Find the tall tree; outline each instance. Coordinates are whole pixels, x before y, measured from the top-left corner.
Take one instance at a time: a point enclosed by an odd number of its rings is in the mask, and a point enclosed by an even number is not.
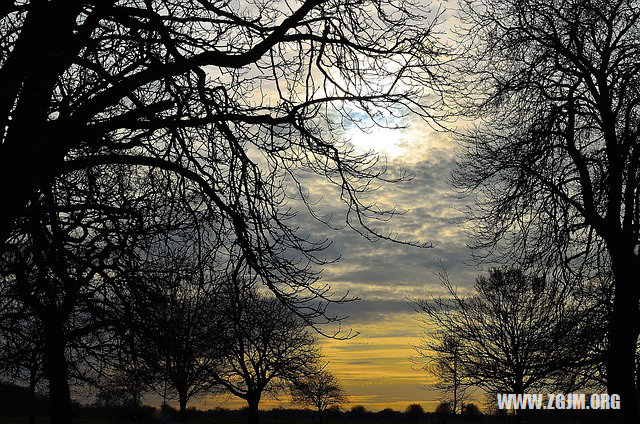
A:
[[[507,239],[512,252],[550,264],[580,269],[593,258],[601,246],[608,257],[614,278],[613,311],[608,325],[609,343],[606,371],[608,392],[621,394],[626,422],[638,422],[638,395],[633,381],[634,355],[638,335],[640,288],[637,277],[640,267],[638,252],[640,221],[639,179],[640,175],[639,110],[640,94],[639,73],[640,3],[632,0],[601,1],[579,0],[560,2],[553,0],[533,1],[463,0],[461,14],[467,47],[459,70],[464,77],[457,92],[467,97],[461,101],[463,112],[474,118],[477,124],[461,138],[466,152],[460,162],[455,184],[476,193],[478,201],[478,246],[493,247]]]
[[[550,390],[569,391],[580,388],[580,382],[575,379],[581,366],[589,365],[595,359],[590,356],[591,345],[601,337],[603,333],[589,327],[593,311],[568,297],[560,287],[540,277],[529,276],[519,269],[492,269],[487,277],[481,276],[476,279],[474,296],[465,297],[460,295],[448,280],[442,281],[448,296],[421,300],[414,303],[416,311],[421,313],[427,328],[435,333],[436,339],[428,333],[418,350],[423,360],[428,364],[451,354],[451,344],[440,342],[439,335],[443,333],[456,340],[457,365],[456,370],[466,384],[481,387],[490,393],[524,393],[531,390]]]
[[[319,354],[314,337],[307,323],[273,296],[268,296],[248,287],[233,284],[230,288],[225,314],[226,329],[221,333],[224,340],[219,370],[214,380],[230,393],[247,401],[249,412],[249,424],[259,424],[259,402],[266,393],[277,394],[285,391],[291,382],[310,372],[310,365],[316,362]]]
[[[424,339],[422,345],[416,347],[419,357],[412,357],[411,360],[421,365],[421,369],[425,370],[437,379],[435,387],[448,397],[443,400],[450,403],[453,413],[462,412],[464,403],[468,396],[467,392],[471,384],[465,367],[466,361],[463,356],[466,352],[461,340],[454,335],[445,332],[436,334]],[[420,388],[431,389],[433,386],[420,386]]]

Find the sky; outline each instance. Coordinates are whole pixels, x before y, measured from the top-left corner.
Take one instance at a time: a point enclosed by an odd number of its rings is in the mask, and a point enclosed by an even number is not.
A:
[[[412,119],[409,128],[397,130],[376,129],[367,134],[354,130],[344,134],[356,148],[365,151],[371,149],[386,157],[391,169],[404,168],[414,176],[411,181],[384,186],[375,193],[375,200],[387,205],[393,205],[408,211],[380,227],[402,239],[414,239],[434,244],[433,248],[421,248],[383,241],[372,243],[351,230],[332,230],[320,223],[308,220],[301,223],[301,230],[320,238],[326,236],[334,242],[325,253],[329,257],[341,257],[337,263],[324,266],[321,283],[328,283],[337,294],[348,293],[361,299],[332,309],[340,316],[349,316],[343,321],[344,335],[350,329],[358,335],[346,340],[319,339],[328,366],[345,388],[350,401],[346,408],[360,404],[373,411],[389,408],[403,410],[411,403],[419,403],[427,410],[433,410],[443,395],[431,386],[435,381],[409,359],[415,352],[413,346],[419,344],[423,329],[409,303],[410,298],[424,298],[442,292],[438,277],[434,273],[443,264],[453,282],[463,289],[471,286],[479,270],[469,264],[469,253],[464,225],[464,208],[470,199],[459,199],[448,182],[456,152],[456,145],[449,134],[435,131],[421,120]],[[206,409],[221,406],[233,408],[246,406],[242,399],[220,396],[212,396],[193,402],[195,406]],[[344,217],[344,208],[331,193],[332,187],[319,184],[324,194],[320,203],[323,212],[332,213],[337,217]],[[291,407],[287,397],[282,395],[278,399],[265,397],[260,408]]]
[[[327,258],[341,258],[338,262],[324,266],[320,284],[329,284],[338,296],[348,292],[360,300],[341,305],[331,311],[347,318],[343,321],[344,335],[351,331],[357,336],[343,340],[318,338],[329,370],[335,374],[349,396],[348,408],[360,404],[373,411],[389,408],[404,410],[410,403],[419,403],[428,411],[433,411],[443,395],[432,386],[435,381],[410,360],[424,330],[408,301],[443,293],[439,279],[434,273],[444,266],[452,282],[463,290],[472,287],[475,278],[481,271],[471,265],[465,227],[465,207],[470,203],[470,199],[460,199],[448,182],[456,155],[457,146],[449,133],[434,130],[428,123],[415,116],[409,116],[402,122],[408,128],[390,129],[374,127],[368,133],[353,127],[337,137],[348,141],[359,152],[374,151],[387,161],[391,172],[406,170],[414,177],[409,181],[384,185],[374,193],[372,199],[384,206],[407,211],[380,226],[382,232],[391,234],[399,240],[413,240],[433,244],[432,248],[421,248],[383,241],[372,243],[350,229],[333,230],[303,214],[299,222],[300,232],[312,234],[316,239],[329,238],[333,244],[324,252]],[[339,225],[346,208],[339,202],[337,190],[318,177],[306,185],[316,190],[311,193],[320,213],[333,214],[335,224]],[[192,405],[205,409],[220,406],[236,409],[247,405],[244,400],[227,396],[217,395],[193,401]],[[444,9],[440,28],[443,38],[454,24],[452,13],[454,1],[443,1],[438,3]],[[287,397],[271,398],[267,396],[261,402],[261,409],[292,406]]]

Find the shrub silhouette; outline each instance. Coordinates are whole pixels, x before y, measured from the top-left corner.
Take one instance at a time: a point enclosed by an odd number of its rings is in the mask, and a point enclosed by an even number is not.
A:
[[[413,421],[417,421],[421,420],[424,416],[424,410],[420,404],[414,403],[409,405],[408,405],[406,409],[405,408],[405,413],[410,420]]]
[[[448,415],[453,413],[453,411],[450,403],[448,402],[444,401],[437,405],[437,406],[435,410],[435,413],[439,414]]]
[[[482,415],[482,413],[477,405],[473,403],[469,403],[465,405],[464,404],[463,413],[464,415],[473,416],[478,416]]]
[[[361,405],[356,405],[351,408],[350,413],[353,419],[359,420],[363,420],[366,416],[367,415],[367,411],[365,407]]]

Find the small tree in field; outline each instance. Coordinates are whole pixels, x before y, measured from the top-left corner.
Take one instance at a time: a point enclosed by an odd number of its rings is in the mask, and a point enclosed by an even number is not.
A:
[[[344,390],[333,374],[323,368],[294,382],[291,387],[292,402],[304,406],[315,407],[318,411],[319,423],[322,424],[323,420],[323,412],[330,407],[335,406],[339,406],[347,402],[347,397]]]
[[[420,404],[414,403],[409,405],[408,405],[406,409],[405,408],[405,413],[410,420],[413,421],[420,421],[424,416],[424,410]]]
[[[581,298],[569,292],[560,281],[532,275],[519,268],[490,269],[488,276],[477,277],[474,296],[462,296],[444,274],[441,278],[449,296],[419,300],[414,306],[424,319],[425,328],[436,329],[426,333],[422,343],[417,349],[420,355],[417,359],[429,367],[435,365],[432,370],[444,383],[461,387],[476,386],[492,393],[523,393],[533,390],[553,389],[570,391],[584,387],[584,382],[580,376],[581,367],[587,366],[598,359],[592,357],[591,347],[603,338],[599,329],[586,324],[594,321],[601,314],[594,306],[584,304]],[[458,390],[457,401],[462,399]],[[458,407],[452,404],[453,413]]]
[[[448,415],[453,414],[453,410],[450,403],[445,401],[441,401],[437,406],[435,410],[435,414]]]
[[[461,410],[464,403],[468,396],[467,392],[470,387],[470,380],[464,369],[464,360],[465,350],[461,339],[454,334],[443,332],[435,334],[430,340],[424,340],[423,346],[415,347],[419,355],[417,358],[410,358],[415,362],[422,364],[421,368],[438,379],[436,385],[418,386],[423,389],[431,389],[434,387],[442,392],[448,397],[444,399],[450,403],[454,414]],[[425,344],[429,346],[431,351],[427,356],[424,350]]]
[[[462,413],[465,415],[472,416],[478,416],[482,415],[482,413],[477,405],[473,403],[468,403],[467,405],[466,403],[462,409]]]
[[[219,359],[219,369],[214,376],[214,381],[231,394],[248,401],[249,424],[259,424],[259,402],[265,394],[275,395],[287,390],[292,381],[296,381],[300,376],[309,374],[308,366],[315,363],[319,355],[315,339],[307,323],[285,306],[277,299],[254,290],[232,285],[229,290],[225,315],[226,327],[220,335],[224,349]]]

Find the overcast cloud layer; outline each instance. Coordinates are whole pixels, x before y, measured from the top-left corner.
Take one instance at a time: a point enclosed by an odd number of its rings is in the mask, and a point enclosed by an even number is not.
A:
[[[416,240],[433,244],[433,248],[420,248],[384,241],[370,242],[351,229],[333,230],[302,212],[297,219],[301,234],[312,234],[316,239],[329,238],[333,243],[323,254],[328,258],[341,258],[338,262],[327,265],[323,270],[321,283],[330,284],[338,296],[348,292],[361,300],[329,308],[330,312],[347,318],[343,324],[346,336],[350,328],[359,335],[349,340],[320,340],[329,366],[343,384],[350,397],[350,406],[361,404],[373,411],[389,407],[402,410],[410,403],[418,402],[431,411],[439,400],[439,393],[433,389],[422,390],[417,387],[433,383],[424,372],[416,371],[417,366],[408,359],[414,352],[412,345],[418,344],[422,330],[408,302],[409,298],[421,298],[441,293],[439,279],[432,273],[440,268],[440,260],[454,282],[464,290],[471,287],[478,270],[468,265],[469,258],[464,227],[464,209],[469,200],[453,197],[454,191],[448,184],[455,154],[455,144],[448,134],[434,131],[422,121],[414,121],[409,129],[392,131],[380,129],[369,134],[348,134],[357,149],[376,148],[388,157],[390,172],[397,172],[400,166],[414,176],[413,180],[381,187],[371,198],[383,206],[406,209],[407,213],[377,227],[383,232],[392,234],[399,240]],[[332,225],[339,226],[344,223],[345,207],[339,202],[336,188],[316,176],[305,179],[313,200],[320,200],[316,207],[322,213],[333,216]],[[202,406],[210,407],[222,404],[228,407],[244,407],[242,400],[210,398]],[[284,396],[278,399],[265,399],[261,406],[266,409],[277,406],[289,407],[288,399]]]

